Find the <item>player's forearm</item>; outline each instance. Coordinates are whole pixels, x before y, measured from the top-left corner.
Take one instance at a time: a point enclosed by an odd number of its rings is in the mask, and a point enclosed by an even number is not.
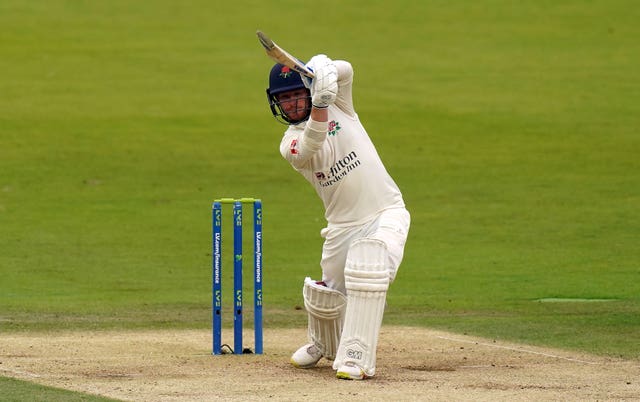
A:
[[[290,162],[296,168],[302,167],[306,163],[320,150],[327,136],[327,116],[324,121],[315,121],[313,111],[311,117],[307,122],[303,131],[298,130],[292,131],[288,131],[281,143],[280,151],[284,158]],[[321,119],[322,112],[320,112],[321,115],[315,117]]]
[[[326,108],[320,109],[313,107],[312,110],[311,117],[308,121],[304,133],[304,139],[300,145],[300,155],[302,158],[309,159],[319,150],[326,139],[327,133],[327,128],[328,114]]]
[[[318,108],[314,106],[311,110],[310,119],[317,122],[327,122],[328,120],[328,108]]]
[[[342,60],[335,60],[334,62],[336,66],[338,74],[338,87],[339,87],[335,105],[350,116],[355,116],[355,111],[353,106],[352,93],[353,75],[354,75],[352,66],[349,62]]]
[[[296,162],[301,164],[313,157],[320,149],[326,139],[328,124],[328,112],[327,108],[318,108],[314,106],[311,111],[310,118],[307,122],[303,135],[299,139],[298,144],[298,152],[295,156]]]
[[[336,67],[338,75],[338,83],[340,86],[351,83],[353,76],[353,68],[351,64],[347,61],[343,60],[333,60]]]

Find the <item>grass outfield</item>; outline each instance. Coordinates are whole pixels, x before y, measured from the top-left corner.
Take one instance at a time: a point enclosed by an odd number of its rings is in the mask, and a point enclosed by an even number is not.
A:
[[[212,199],[223,196],[259,196],[264,200],[265,317],[267,326],[304,325],[300,289],[304,276],[317,276],[323,211],[312,189],[277,153],[283,128],[270,117],[264,92],[270,64],[253,33],[260,28],[304,60],[319,52],[351,61],[355,69],[355,105],[388,168],[401,187],[413,219],[403,265],[391,289],[385,323],[425,326],[503,339],[631,358],[639,356],[640,310],[640,136],[640,43],[639,12],[634,1],[542,1],[522,3],[499,0],[474,2],[410,1],[325,2],[332,18],[319,18],[313,9],[288,0],[275,6],[267,2],[232,3],[148,1],[4,1],[0,10],[0,331],[53,330],[61,328],[208,327],[210,303],[210,208]]]
[[[10,378],[0,377],[0,389],[2,392],[0,399],[4,402],[42,401],[53,402],[110,402],[117,401],[114,399],[101,397],[79,392],[71,392],[60,389],[38,385]]]

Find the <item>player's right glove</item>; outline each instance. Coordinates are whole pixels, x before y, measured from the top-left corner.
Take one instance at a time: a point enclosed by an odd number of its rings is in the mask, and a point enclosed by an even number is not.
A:
[[[337,78],[338,79],[337,69],[332,60],[325,55],[321,54],[313,57],[306,65],[313,71],[315,76],[313,80],[304,77],[303,83],[309,88],[311,93],[313,106],[320,108],[326,108],[335,101],[338,90]]]

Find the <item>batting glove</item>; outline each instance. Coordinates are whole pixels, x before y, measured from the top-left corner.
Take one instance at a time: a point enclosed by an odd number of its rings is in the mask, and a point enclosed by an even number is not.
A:
[[[322,54],[314,55],[305,66],[315,73],[315,71],[319,69],[322,66],[329,64],[331,61],[326,55]],[[312,79],[301,74],[302,81],[306,88],[312,90]]]
[[[338,78],[337,69],[332,60],[325,55],[316,55],[306,65],[313,70],[315,76],[308,87],[311,93],[313,106],[320,108],[325,108],[334,103],[337,96],[338,88],[337,80]]]

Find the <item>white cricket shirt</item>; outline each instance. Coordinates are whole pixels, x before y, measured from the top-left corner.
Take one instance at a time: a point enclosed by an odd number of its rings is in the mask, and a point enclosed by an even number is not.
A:
[[[280,145],[280,152],[287,161],[312,184],[324,204],[325,216],[329,226],[348,226],[361,224],[373,218],[385,209],[405,207],[400,190],[385,168],[373,144],[353,108],[352,95],[353,71],[349,62],[339,60],[335,62],[338,72],[338,81],[339,89],[336,102],[328,108],[329,119],[328,123],[312,121],[291,126],[286,130]]]

